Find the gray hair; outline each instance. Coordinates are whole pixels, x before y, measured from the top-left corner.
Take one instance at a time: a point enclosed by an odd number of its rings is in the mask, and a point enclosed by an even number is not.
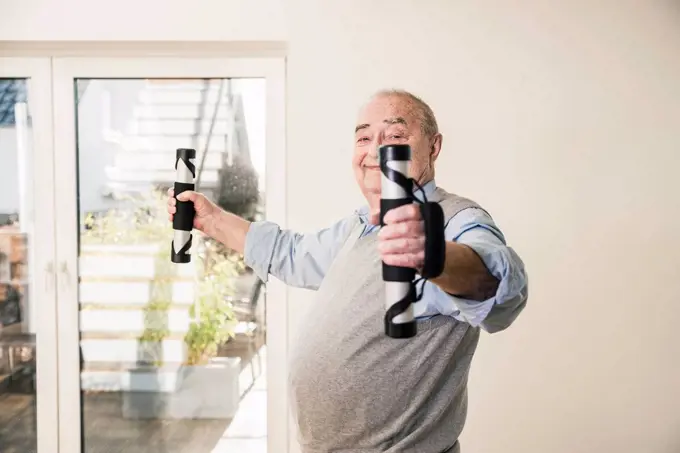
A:
[[[387,89],[376,92],[373,97],[394,96],[405,98],[414,105],[421,124],[421,129],[426,136],[431,137],[439,133],[438,125],[434,113],[429,105],[419,97],[408,91],[399,89]]]

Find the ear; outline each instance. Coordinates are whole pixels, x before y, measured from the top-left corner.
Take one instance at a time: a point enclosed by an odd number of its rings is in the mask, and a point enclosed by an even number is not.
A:
[[[436,160],[441,150],[442,145],[443,137],[441,133],[437,133],[431,140],[432,145],[431,146],[431,151],[430,156],[432,161]]]

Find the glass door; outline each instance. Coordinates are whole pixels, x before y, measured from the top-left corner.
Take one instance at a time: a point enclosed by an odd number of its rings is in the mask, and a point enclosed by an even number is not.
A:
[[[153,453],[281,452],[287,447],[287,406],[285,398],[286,320],[285,288],[277,282],[262,283],[243,263],[243,258],[195,231],[191,263],[173,264],[170,259],[173,230],[166,211],[167,190],[174,185],[177,148],[195,149],[195,182],[197,189],[225,209],[252,220],[267,219],[283,224],[285,211],[284,172],[283,61],[264,59],[113,58],[109,59],[57,58],[54,62],[56,180],[59,340],[59,432],[61,452],[139,451]]]
[[[57,385],[56,310],[52,131],[50,65],[49,59],[0,58],[0,160],[2,172],[0,179],[0,450],[4,453],[54,453],[57,442]]]

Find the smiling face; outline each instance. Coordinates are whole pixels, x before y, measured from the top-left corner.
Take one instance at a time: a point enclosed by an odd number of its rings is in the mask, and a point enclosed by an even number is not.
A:
[[[381,185],[378,150],[380,146],[387,144],[409,144],[412,151],[412,158],[408,174],[422,185],[434,177],[433,164],[439,153],[441,146],[441,135],[434,130],[430,133],[423,127],[424,113],[421,106],[404,94],[379,94],[374,97],[360,110],[355,131],[355,145],[352,163],[356,180],[372,208],[376,208],[379,204]]]

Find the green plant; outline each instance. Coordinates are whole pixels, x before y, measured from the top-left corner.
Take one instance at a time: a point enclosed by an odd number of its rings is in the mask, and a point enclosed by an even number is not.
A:
[[[172,223],[168,221],[166,209],[167,194],[160,189],[145,194],[125,197],[121,208],[111,209],[102,215],[89,214],[85,216],[81,236],[83,244],[126,245],[160,245],[155,257],[156,274],[152,282],[149,302],[145,307],[145,329],[138,338],[145,362],[157,365],[162,361],[160,344],[170,333],[167,323],[167,312],[172,303],[172,284],[177,267],[170,262],[168,249],[173,237]],[[234,281],[245,269],[242,256],[228,250],[220,243],[200,238],[203,247],[200,253],[194,254],[194,259],[202,262],[196,268],[202,270],[198,279],[198,293],[195,304],[190,308],[191,323],[184,339],[188,349],[188,364],[202,364],[216,355],[220,346],[233,336],[234,313],[229,299],[234,293]]]
[[[159,345],[170,333],[167,321],[167,312],[172,302],[172,286],[176,268],[169,260],[169,249],[173,236],[172,224],[168,220],[166,208],[167,193],[158,189],[146,193],[130,194],[119,197],[119,206],[100,214],[88,213],[84,216],[81,235],[82,243],[88,245],[158,245],[154,258],[155,276],[150,282],[149,302],[144,307],[144,330],[137,338],[139,345],[139,362],[157,365],[162,362],[162,349]]]
[[[138,338],[140,346],[140,355],[143,359],[139,361],[158,366],[163,362],[161,342],[171,333],[168,324],[168,311],[172,303],[172,285],[175,275],[176,268],[170,261],[166,250],[162,247],[155,257],[155,277],[150,283],[149,301],[144,307],[144,330]]]
[[[126,245],[157,244],[169,244],[173,236],[172,224],[168,219],[166,208],[167,193],[158,189],[142,194],[120,196],[120,207],[110,209],[102,214],[87,213],[84,217],[81,230],[81,239],[84,244],[103,244],[108,245],[117,244]]]
[[[217,355],[219,347],[233,336],[233,324],[234,316],[233,307],[228,298],[234,294],[234,281],[243,269],[243,265],[237,256],[217,253],[208,254],[203,258],[210,263],[205,266],[208,270],[199,283],[199,295],[197,299],[198,304],[191,307],[190,314],[193,321],[190,326],[185,338],[188,349],[188,365],[205,364],[209,359]]]

